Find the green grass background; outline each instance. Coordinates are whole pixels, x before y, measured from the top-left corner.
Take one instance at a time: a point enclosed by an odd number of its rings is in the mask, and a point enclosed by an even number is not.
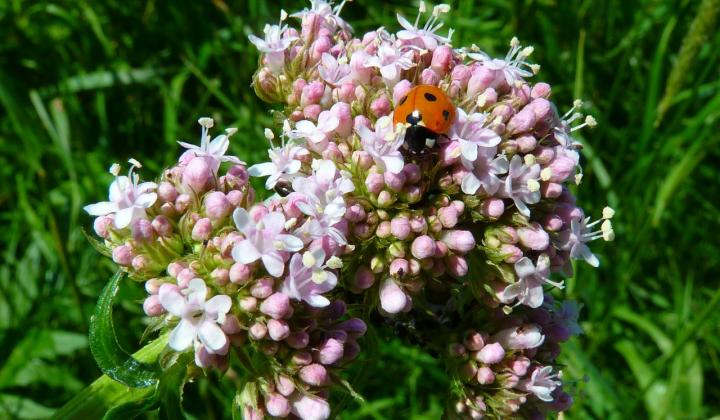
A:
[[[582,264],[564,292],[585,304],[581,317],[585,334],[564,346],[565,380],[571,383],[577,403],[565,418],[707,418],[720,413],[720,281],[720,170],[720,34],[715,30],[720,1],[579,0],[455,1],[447,21],[456,31],[454,45],[476,44],[495,55],[504,55],[512,35],[536,47],[533,59],[543,67],[538,79],[553,84],[553,98],[563,113],[575,98],[583,98],[600,127],[583,133],[585,179],[577,195],[589,214],[599,215],[606,202],[616,208],[616,242],[594,245],[603,263],[598,271]],[[87,348],[86,331],[96,297],[113,271],[113,264],[93,251],[80,229],[91,229],[91,219],[81,211],[84,204],[106,198],[110,163],[133,157],[143,161],[148,176],[171,164],[180,151],[177,139],[198,140],[197,117],[211,115],[220,127],[237,126],[241,133],[233,138],[232,152],[253,163],[264,158],[262,128],[271,124],[267,106],[256,99],[249,86],[258,56],[246,34],[262,32],[263,23],[277,20],[281,6],[290,11],[306,6],[299,1],[159,0],[1,0],[0,5],[0,371],[0,418],[45,418],[100,374]],[[373,356],[355,369],[364,375],[357,387],[369,402],[347,404],[341,418],[439,418],[444,400],[444,375],[434,358],[390,340],[379,344]],[[413,17],[415,5],[404,1],[357,0],[347,5],[343,14],[360,33],[380,25],[396,31],[395,11]],[[232,389],[216,377],[188,386],[185,407],[194,418],[227,418]],[[116,315],[121,342],[129,350],[140,348],[142,289],[126,288]]]

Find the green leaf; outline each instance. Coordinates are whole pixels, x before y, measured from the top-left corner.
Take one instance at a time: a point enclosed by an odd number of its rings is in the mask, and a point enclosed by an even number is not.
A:
[[[127,353],[120,347],[115,334],[112,317],[112,306],[114,298],[119,289],[119,282],[124,276],[122,272],[118,271],[102,291],[90,323],[90,349],[101,371],[109,377],[130,387],[137,388],[149,387],[156,384],[158,378],[157,367],[147,363],[139,362]]]
[[[54,410],[39,404],[28,398],[7,394],[0,394],[0,417],[14,419],[42,419],[50,417],[53,414]]]
[[[187,375],[187,366],[193,356],[189,353],[185,353],[171,366],[162,372],[158,386],[158,397],[160,404],[160,408],[159,415],[160,419],[181,419],[185,418],[182,408],[182,404],[183,390]]]
[[[158,397],[157,392],[151,394],[147,397],[132,401],[113,407],[107,411],[103,417],[103,420],[120,420],[133,419],[146,412],[156,409],[158,405]]]

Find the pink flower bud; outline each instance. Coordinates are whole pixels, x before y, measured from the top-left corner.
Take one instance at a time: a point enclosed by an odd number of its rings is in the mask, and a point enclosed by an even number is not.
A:
[[[391,193],[385,190],[382,190],[378,195],[378,206],[381,208],[387,208],[393,204],[394,204],[395,200],[395,199]]]
[[[289,401],[285,397],[280,394],[272,392],[265,395],[265,407],[269,415],[275,417],[287,417],[290,413],[291,409]]]
[[[302,419],[315,420],[322,420],[330,417],[331,411],[328,402],[324,399],[316,396],[308,395],[298,394],[292,403],[292,413]]]
[[[557,232],[561,230],[564,224],[562,218],[555,214],[549,214],[543,221],[543,226],[546,231],[551,232]]]
[[[448,255],[449,251],[448,247],[444,242],[440,241],[436,241],[435,243],[436,247],[436,251],[434,255],[435,258],[442,258]]]
[[[472,74],[467,83],[467,96],[470,97],[480,94],[488,88],[494,86],[497,76],[497,72],[482,65],[475,68],[472,72]]]
[[[376,194],[380,192],[384,186],[384,180],[383,175],[376,173],[369,173],[365,181],[365,185],[370,193]]]
[[[545,335],[543,335],[539,326],[535,324],[526,324],[519,327],[513,327],[507,328],[493,335],[492,339],[496,341],[506,348],[514,350],[532,349],[541,346],[545,340]]]
[[[255,284],[253,284],[250,290],[251,295],[259,299],[265,299],[269,297],[273,294],[273,286],[274,282],[272,278],[268,277],[264,277],[257,280]]]
[[[174,185],[166,181],[162,181],[157,188],[158,199],[162,202],[173,202],[177,197],[178,193]]]
[[[340,323],[336,327],[345,331],[352,337],[356,338],[361,337],[365,334],[367,330],[367,326],[363,320],[358,318],[352,318],[348,320]]]
[[[207,240],[212,232],[212,225],[210,219],[206,218],[202,218],[197,221],[193,227],[191,236],[193,240],[198,241],[202,241]]]
[[[493,372],[489,367],[483,366],[478,369],[477,374],[477,381],[482,385],[487,385],[493,383],[495,379],[495,376]]]
[[[311,104],[304,107],[303,112],[303,117],[308,120],[317,121],[319,116],[322,111],[322,109],[321,105],[317,104]]]
[[[402,195],[403,199],[409,203],[415,203],[421,200],[423,191],[420,186],[416,185],[407,185],[403,188]]]
[[[204,199],[205,210],[207,215],[210,219],[215,221],[220,220],[229,215],[232,205],[223,193],[218,191],[213,191],[206,195]]]
[[[453,230],[443,233],[442,240],[451,250],[462,253],[468,252],[474,249],[476,242],[471,232],[463,230]]]
[[[427,224],[425,218],[419,215],[415,215],[410,217],[410,226],[413,232],[418,233],[424,233],[427,228]]]
[[[540,187],[540,191],[543,197],[552,199],[560,197],[563,191],[563,187],[561,184],[552,182],[543,182]]]
[[[389,314],[396,314],[404,310],[408,302],[408,297],[392,278],[387,278],[382,284],[380,288],[380,301],[382,309]]]
[[[459,83],[456,83],[460,89],[464,89],[466,87],[469,80],[472,74],[472,70],[468,66],[461,64],[454,66],[451,72],[451,80]]]
[[[502,361],[505,356],[505,351],[502,346],[498,343],[490,343],[492,344],[487,344],[477,353],[476,358],[479,361],[486,364],[494,364]]]
[[[364,290],[370,287],[374,284],[375,278],[373,273],[368,267],[364,266],[360,266],[357,270],[354,277],[354,281],[353,286],[357,289]]]
[[[417,183],[421,180],[422,176],[422,172],[420,168],[417,164],[413,163],[407,163],[403,168],[402,173],[405,175],[407,183]]]
[[[467,362],[460,366],[459,370],[459,374],[460,378],[464,381],[469,381],[476,376],[477,372],[477,368],[474,363]]]
[[[351,222],[359,222],[365,219],[366,214],[363,206],[358,203],[355,203],[349,206],[348,205],[345,215],[346,219]]]
[[[438,211],[438,219],[442,225],[446,228],[453,228],[458,222],[458,211],[454,206],[450,205],[450,206],[440,208]]]
[[[390,223],[390,228],[392,235],[401,240],[405,240],[409,236],[411,232],[410,222],[407,218],[402,216],[399,216],[392,219]]]
[[[355,94],[355,86],[351,83],[343,83],[336,89],[336,93],[339,100],[346,103],[352,103],[356,99]]]
[[[518,150],[522,153],[529,153],[533,151],[537,145],[537,141],[535,137],[531,135],[525,135],[515,139],[518,146]]]
[[[189,187],[194,192],[198,194],[202,193],[208,189],[212,183],[213,175],[212,168],[208,165],[207,160],[203,157],[199,156],[192,159],[184,170],[182,177],[183,184]],[[176,206],[178,204],[176,200]]]
[[[130,266],[134,257],[132,250],[129,246],[122,245],[113,249],[112,254],[113,261],[117,264],[123,266]]]
[[[521,227],[517,229],[520,244],[525,248],[537,251],[545,250],[549,246],[550,240],[549,236],[538,223],[534,223],[528,227]]]
[[[392,234],[391,229],[391,223],[388,221],[383,221],[379,223],[375,234],[380,238],[388,238]]]
[[[371,102],[370,106],[370,110],[374,116],[379,117],[385,116],[389,114],[391,110],[391,104],[386,95],[382,95],[377,98]]]
[[[431,237],[426,235],[416,237],[411,246],[411,253],[415,258],[420,259],[428,258],[435,255],[436,250],[436,246],[435,242]]]
[[[304,367],[300,370],[299,375],[300,379],[304,382],[310,385],[317,386],[321,386],[325,385],[328,379],[327,371],[322,365],[318,364],[311,364]]]
[[[409,265],[407,260],[400,258],[396,258],[391,262],[389,270],[390,275],[397,278],[401,278],[405,276],[409,271]]]
[[[251,296],[246,296],[248,297],[244,297],[239,300],[239,305],[242,310],[246,312],[253,312],[257,309],[258,303],[257,299],[256,298]]]
[[[517,359],[513,360],[511,364],[511,368],[515,374],[519,377],[524,376],[527,372],[532,362],[528,358],[520,355]]]
[[[485,338],[482,333],[475,331],[469,331],[465,336],[463,343],[466,348],[471,351],[478,351],[482,349],[485,345]]]
[[[330,111],[331,115],[337,117],[339,121],[339,126],[334,130],[342,137],[348,137],[352,132],[353,126],[353,122],[350,105],[344,102],[337,102],[331,107]]]
[[[94,219],[93,226],[94,230],[98,236],[107,239],[110,235],[110,230],[113,229],[113,225],[114,219],[110,216],[100,216]]]
[[[289,298],[287,295],[278,292],[273,294],[263,301],[263,302],[260,306],[260,311],[265,314],[275,319],[281,319],[288,315],[290,308],[290,303]]]
[[[317,104],[320,100],[324,94],[325,88],[324,83],[318,80],[315,80],[303,87],[302,89],[300,105],[304,107],[311,104]]]
[[[450,70],[453,63],[453,53],[451,48],[445,45],[441,45],[434,50],[431,62],[431,67],[440,77],[444,77]]]
[[[234,263],[231,267],[229,271],[229,279],[232,283],[241,285],[246,283],[250,278],[251,271],[248,265],[238,263]]]
[[[535,149],[533,153],[535,157],[537,162],[541,165],[546,165],[550,163],[555,157],[555,152],[552,148],[544,146],[540,146]]]
[[[462,277],[467,275],[469,269],[468,264],[465,258],[460,256],[454,255],[449,255],[445,261],[447,270],[452,276],[457,277]]]
[[[361,239],[365,239],[369,238],[372,234],[372,230],[371,228],[367,223],[361,222],[362,223],[358,223],[353,226],[353,234],[357,237]]]
[[[386,171],[383,175],[386,184],[392,191],[399,192],[403,189],[406,179],[405,175],[401,172],[394,174],[388,171]]]
[[[575,161],[569,157],[561,155],[557,155],[550,163],[549,167],[552,171],[549,181],[557,183],[561,183],[567,179],[575,173],[575,167],[576,169]]]
[[[511,134],[528,132],[534,127],[537,121],[534,111],[531,107],[527,106],[522,110],[512,117],[508,123],[507,127],[507,131]]]
[[[221,324],[221,328],[225,333],[229,335],[238,334],[242,329],[238,319],[235,315],[229,315],[225,317],[225,321]]]
[[[368,170],[372,166],[374,162],[371,156],[366,152],[362,150],[354,151],[352,155],[352,161],[360,168],[364,170]]]
[[[331,338],[323,343],[317,350],[317,358],[318,362],[324,365],[331,365],[335,363],[340,360],[343,356],[344,352],[344,348],[343,343],[335,339]]]
[[[302,349],[306,347],[309,343],[309,335],[304,331],[296,331],[290,333],[290,335],[286,338],[285,342],[292,348],[297,349]]]
[[[173,229],[172,225],[170,221],[167,217],[163,215],[159,215],[154,218],[151,224],[153,229],[159,235],[163,237],[168,237],[173,234]]]
[[[547,83],[541,82],[534,85],[531,90],[531,96],[533,99],[538,98],[548,98],[551,93],[551,87]]]
[[[412,83],[408,80],[402,78],[393,88],[393,102],[397,107],[397,105],[403,97],[405,97],[412,87]]]
[[[445,166],[450,166],[454,164],[459,161],[461,154],[461,149],[459,141],[450,141],[441,146],[440,151],[440,162]]]
[[[440,82],[440,77],[433,69],[427,68],[421,72],[420,80],[421,84],[426,85],[430,85],[435,86]]]
[[[210,273],[210,277],[213,279],[214,283],[220,286],[226,285],[229,279],[229,274],[227,269],[221,268],[216,268]]]
[[[482,201],[480,207],[480,211],[483,215],[492,219],[496,219],[500,217],[504,212],[505,207],[502,199],[496,198],[489,198]]]
[[[290,333],[290,329],[286,321],[282,320],[274,319],[270,319],[267,323],[268,333],[271,339],[275,341],[281,341],[287,338]],[[262,304],[261,306],[261,312],[262,310]]]
[[[502,255],[503,261],[513,264],[518,261],[524,256],[522,250],[514,245],[508,244],[501,244],[499,253]]]
[[[262,340],[266,336],[268,331],[267,327],[264,323],[260,322],[256,322],[249,328],[248,333],[249,337],[255,340]]]
[[[448,355],[451,357],[456,358],[460,358],[465,356],[467,352],[466,353],[466,349],[464,345],[460,343],[451,343],[448,347]]]
[[[275,380],[276,390],[282,395],[287,397],[291,395],[295,390],[295,386],[293,381],[288,377],[284,375],[278,375]]]
[[[152,295],[147,297],[143,303],[143,309],[147,316],[157,316],[163,313],[164,309],[161,303],[160,303],[158,295]]]

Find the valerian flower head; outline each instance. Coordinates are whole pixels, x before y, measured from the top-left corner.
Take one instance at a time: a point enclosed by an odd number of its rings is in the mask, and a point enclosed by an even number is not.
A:
[[[376,165],[383,171],[387,171],[395,174],[400,173],[404,166],[404,160],[400,148],[403,143],[402,131],[398,131],[393,125],[392,120],[388,115],[380,118],[376,121],[374,131],[364,126],[360,126],[357,130],[360,137],[363,150],[367,152],[373,159]]]
[[[161,287],[159,291],[159,300],[165,310],[172,315],[181,319],[171,333],[168,344],[171,348],[177,351],[183,351],[190,347],[194,342],[199,342],[206,347],[210,353],[223,354],[227,352],[228,338],[220,327],[224,323],[232,303],[230,297],[225,295],[216,295],[206,301],[208,290],[202,279],[196,278],[190,281],[186,289],[182,289],[172,286]]]
[[[135,220],[147,218],[146,210],[154,205],[157,199],[156,189],[158,184],[151,182],[139,183],[139,176],[133,171],[141,166],[136,160],[130,159],[131,165],[127,176],[118,176],[119,166],[113,165],[112,171],[116,178],[111,184],[109,190],[109,201],[101,202],[85,206],[84,210],[91,215],[95,216],[114,215],[114,225],[118,230],[130,226]]]
[[[248,212],[242,208],[236,208],[233,214],[233,219],[238,230],[244,235],[244,239],[236,244],[232,250],[232,256],[236,261],[246,265],[260,259],[268,273],[276,278],[283,275],[288,252],[295,252],[303,248],[303,242],[295,236],[285,233],[285,216],[280,212],[270,212],[265,215],[257,223],[253,220]]]

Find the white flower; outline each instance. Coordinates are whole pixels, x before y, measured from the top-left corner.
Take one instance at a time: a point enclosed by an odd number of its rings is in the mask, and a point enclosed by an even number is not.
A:
[[[508,303],[517,298],[517,304],[523,304],[531,307],[536,308],[542,305],[544,299],[543,290],[543,284],[549,284],[559,288],[564,287],[562,282],[555,282],[549,279],[550,271],[550,259],[546,254],[542,254],[538,257],[537,266],[533,265],[532,261],[527,257],[522,258],[514,264],[515,271],[518,277],[518,281],[507,286],[502,292],[498,294],[498,298],[504,303]]]
[[[526,204],[534,204],[539,202],[541,197],[539,189],[539,182],[541,169],[539,164],[536,163],[530,166],[526,166],[519,155],[515,155],[511,159],[507,175],[503,182],[502,188],[499,189],[498,196],[506,198],[511,198],[521,214],[530,217],[530,210]]]
[[[133,221],[146,218],[146,210],[154,205],[157,199],[157,194],[153,191],[157,188],[157,184],[153,182],[146,182],[138,184],[139,180],[139,176],[133,172],[136,167],[140,167],[139,163],[131,159],[132,164],[129,171],[128,176],[116,176],[115,180],[111,183],[109,190],[109,201],[101,202],[85,206],[84,210],[91,215],[98,216],[114,214],[114,224],[116,228],[121,229],[128,227]],[[113,164],[113,173],[117,174],[117,166]]]
[[[559,249],[570,252],[570,258],[578,260],[583,260],[594,267],[599,267],[599,260],[585,243],[601,238],[607,241],[613,240],[615,236],[610,219],[614,213],[613,211],[604,212],[604,217],[593,222],[590,222],[590,216],[579,221],[574,219],[570,222],[570,228],[564,230],[559,233],[556,243]],[[600,229],[595,231],[591,229],[599,223],[601,223]]]
[[[413,61],[413,51],[402,52],[390,43],[384,42],[378,48],[377,55],[370,57],[365,65],[367,67],[376,67],[380,69],[380,72],[386,84],[390,87],[394,86],[400,79],[402,70],[407,70],[417,65]]]
[[[336,86],[345,82],[351,80],[350,73],[350,67],[347,63],[347,58],[342,56],[339,60],[327,53],[322,54],[321,62],[318,68],[318,71],[322,79],[328,83]]]
[[[220,135],[216,137],[211,141],[207,130],[213,126],[213,120],[209,118],[200,118],[198,121],[202,127],[200,146],[179,141],[179,144],[190,151],[196,156],[203,156],[207,158],[213,172],[217,173],[221,162],[229,162],[236,164],[245,165],[245,162],[240,161],[236,156],[225,156],[229,146],[229,138],[238,131],[234,128],[227,129],[225,134]]]
[[[309,251],[301,255],[296,252],[291,259],[289,265],[289,274],[285,279],[282,286],[281,292],[291,298],[304,301],[315,307],[324,307],[330,304],[330,300],[321,295],[333,289],[337,284],[337,277],[334,272],[330,270],[325,260],[325,253],[321,248],[311,252]]]
[[[224,295],[217,295],[206,301],[207,293],[207,287],[202,279],[196,278],[190,281],[187,288],[181,291],[174,287],[161,287],[159,293],[159,299],[162,306],[171,314],[181,319],[171,333],[168,344],[173,350],[182,351],[190,347],[193,343],[198,341],[207,348],[209,353],[220,354],[226,354],[228,341],[220,325],[225,322],[226,316],[231,307],[231,297]]]
[[[553,374],[551,366],[546,366],[534,370],[530,379],[521,380],[518,385],[517,388],[533,394],[543,401],[548,402],[553,401],[552,392],[563,383],[557,380],[556,381],[557,375]]]
[[[271,148],[267,151],[271,161],[257,164],[248,168],[248,173],[252,176],[256,177],[269,176],[264,186],[268,189],[272,189],[280,181],[290,181],[298,175],[301,168],[301,161],[296,158],[309,153],[306,149],[288,142],[280,147]]]
[[[481,187],[486,195],[491,196],[497,192],[502,182],[498,176],[507,173],[509,165],[505,155],[495,156],[495,147],[491,148],[480,147],[475,157],[475,161],[469,164],[471,170],[463,179],[461,183],[462,191],[466,194],[474,195]],[[464,159],[463,164],[468,165]]]
[[[261,39],[251,33],[248,38],[259,50],[264,53],[269,67],[273,73],[279,73],[283,71],[285,55],[284,51],[299,37],[295,36],[284,36],[288,26],[272,25],[265,25],[264,30],[265,38]]]
[[[484,64],[483,65],[492,70],[502,71],[506,81],[511,87],[515,86],[516,81],[520,81],[537,73],[540,68],[536,65],[532,65],[524,60],[533,53],[533,47],[522,47],[516,37],[511,40],[511,48],[504,59],[493,59],[484,52],[470,53],[467,56]]]
[[[470,163],[476,160],[478,152],[478,148],[493,148],[499,144],[502,139],[492,130],[485,127],[488,114],[482,113],[473,113],[468,115],[464,110],[458,107],[456,120],[452,127],[448,136],[451,140],[455,140],[459,142],[464,163]],[[465,164],[468,169],[473,166]]]
[[[451,28],[445,38],[435,33],[445,24],[443,22],[437,23],[438,19],[440,15],[449,11],[449,6],[442,4],[434,7],[431,16],[422,28],[418,27],[420,16],[424,11],[424,4],[422,4],[419,12],[413,25],[400,14],[396,15],[399,23],[404,29],[397,33],[398,39],[407,40],[412,40],[419,39],[426,50],[432,51],[436,49],[439,44],[445,44],[450,42],[453,32]]]
[[[397,174],[404,168],[404,161],[400,149],[404,141],[402,135],[402,131],[396,131],[393,126],[392,119],[388,116],[383,116],[376,121],[375,126],[375,131],[372,131],[365,126],[361,126],[356,130],[361,138],[362,148],[372,157],[376,164],[381,170]]]
[[[510,327],[502,330],[492,336],[492,340],[499,343],[504,349],[518,350],[531,349],[536,348],[543,344],[545,340],[545,335],[542,334],[539,326],[535,324],[527,324],[517,327]]]
[[[287,255],[286,251],[299,251],[303,246],[302,240],[292,235],[284,233],[285,228],[285,216],[280,212],[272,212],[265,214],[259,222],[255,222],[244,208],[237,208],[232,215],[237,228],[246,238],[236,244],[231,252],[235,261],[245,264],[251,263],[258,260],[262,261],[267,272],[274,277],[279,277],[283,275]]]
[[[339,125],[339,119],[329,111],[322,111],[318,117],[318,121],[317,125],[309,120],[302,120],[296,123],[295,129],[288,133],[291,138],[297,139],[302,138],[310,140],[311,144],[317,148],[324,148],[327,144],[328,139],[331,134]]]

